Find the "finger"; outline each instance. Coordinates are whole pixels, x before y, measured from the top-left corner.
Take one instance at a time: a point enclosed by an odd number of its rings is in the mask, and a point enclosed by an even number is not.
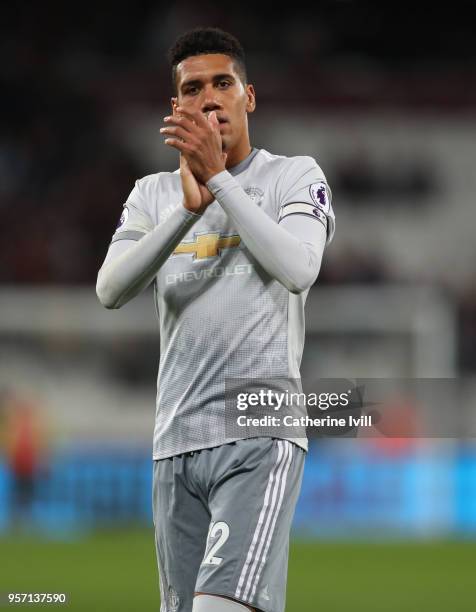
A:
[[[176,149],[182,153],[185,154],[193,152],[193,147],[191,147],[188,143],[172,138],[168,138],[163,142],[167,145],[172,147]]]
[[[168,125],[168,126],[160,128],[160,133],[164,135],[175,136],[182,139],[187,142],[196,142],[194,136],[189,132],[180,126]]]
[[[187,118],[177,114],[172,116],[168,116],[164,117],[164,122],[168,125],[177,125],[182,127],[186,130],[191,133],[196,132],[196,124]]]
[[[219,129],[219,124],[217,116],[215,111],[213,111],[209,113],[208,117],[208,121],[211,126],[216,130],[218,127]]]
[[[188,119],[194,122],[198,125],[202,127],[207,127],[208,125],[207,119],[203,113],[196,111],[190,111],[183,108],[184,107],[177,106],[176,109],[178,113],[179,113]]]

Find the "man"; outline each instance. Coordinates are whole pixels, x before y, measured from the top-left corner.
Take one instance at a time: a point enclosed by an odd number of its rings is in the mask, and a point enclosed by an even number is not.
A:
[[[167,144],[180,152],[180,171],[157,174],[138,180],[128,199],[97,281],[97,295],[104,306],[117,309],[154,281],[161,340],[154,447],[153,509],[163,611],[236,612],[247,610],[284,611],[289,531],[301,480],[307,440],[290,441],[278,430],[275,436],[227,436],[225,425],[225,379],[284,377],[298,378],[304,338],[304,303],[308,290],[318,276],[324,245],[333,237],[334,219],[325,177],[312,157],[281,157],[250,146],[247,117],[256,107],[254,87],[247,83],[243,49],[234,37],[214,27],[186,32],[169,51],[176,94],[172,101],[172,113],[161,130]]]

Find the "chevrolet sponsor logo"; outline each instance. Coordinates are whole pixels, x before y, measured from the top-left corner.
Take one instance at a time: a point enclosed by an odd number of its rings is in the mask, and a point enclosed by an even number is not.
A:
[[[239,235],[233,235],[220,237],[220,233],[211,233],[209,234],[203,234],[196,236],[195,240],[187,242],[180,243],[173,252],[174,255],[179,254],[192,254],[194,259],[201,259],[215,257],[221,254],[222,250],[239,246],[241,240]]]

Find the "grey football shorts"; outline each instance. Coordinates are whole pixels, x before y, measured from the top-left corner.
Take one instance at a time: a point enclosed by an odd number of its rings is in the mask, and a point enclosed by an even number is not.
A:
[[[293,443],[286,440],[262,437],[241,440],[216,447],[154,461],[153,474],[153,511],[161,596],[161,612],[191,612],[194,592],[220,595],[232,598],[266,612],[282,612],[285,608],[285,601],[290,527],[302,480],[305,451]]]

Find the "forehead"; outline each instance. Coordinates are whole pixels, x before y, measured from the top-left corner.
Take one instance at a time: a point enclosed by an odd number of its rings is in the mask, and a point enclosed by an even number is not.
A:
[[[204,80],[212,77],[216,74],[230,74],[238,78],[240,78],[236,71],[233,60],[230,56],[222,54],[206,54],[189,57],[183,60],[177,65],[176,74],[177,86],[186,81],[191,80]]]

